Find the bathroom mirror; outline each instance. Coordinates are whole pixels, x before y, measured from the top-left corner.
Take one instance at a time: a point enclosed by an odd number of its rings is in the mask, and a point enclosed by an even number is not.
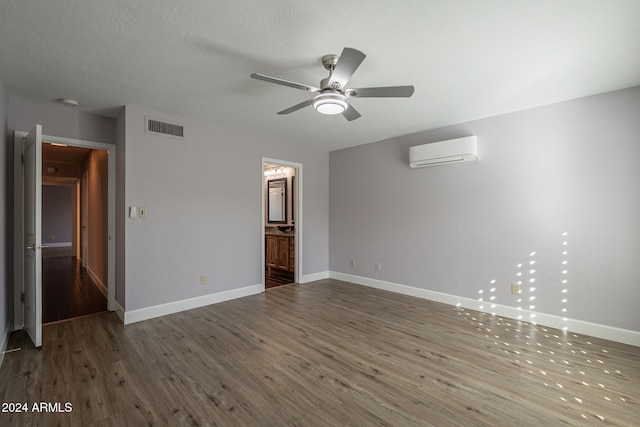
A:
[[[287,178],[278,178],[280,179],[268,180],[268,223],[277,224],[287,224]]]

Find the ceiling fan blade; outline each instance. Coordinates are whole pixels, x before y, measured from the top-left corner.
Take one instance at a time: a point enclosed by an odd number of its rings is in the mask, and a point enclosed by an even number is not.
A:
[[[366,56],[365,54],[355,49],[345,47],[342,52],[330,78],[328,82],[328,86],[333,88],[336,84],[338,89],[343,89],[354,73]]]
[[[352,121],[361,117],[361,115],[353,106],[349,105],[349,107],[342,113],[345,118],[349,121]]]
[[[391,87],[380,87],[362,88],[346,89],[345,94],[350,97],[356,97],[360,98],[367,97],[411,97],[414,92],[414,86],[395,86]]]
[[[255,79],[262,80],[268,82],[290,87],[316,93],[316,92],[320,92],[320,88],[298,83],[285,80],[256,73],[254,73],[249,76]]]
[[[282,115],[291,113],[310,105],[313,103],[313,99],[309,99],[309,100],[304,101],[289,108],[281,111],[276,114]]]

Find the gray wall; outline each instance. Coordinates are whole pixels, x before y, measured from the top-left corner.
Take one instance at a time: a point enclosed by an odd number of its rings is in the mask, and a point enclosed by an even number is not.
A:
[[[141,107],[128,106],[115,120],[78,112],[67,107],[12,97],[9,102],[9,129],[29,131],[35,123],[43,124],[43,134],[113,143],[117,145],[117,219],[116,300],[127,311],[262,283],[261,248],[263,244],[261,211],[263,175],[262,156],[303,164],[304,188],[303,262],[302,271],[305,275],[328,272],[328,192],[329,154],[303,148],[261,135],[212,124],[165,116]],[[184,124],[186,137],[182,140],[145,133],[144,128],[145,115]],[[147,207],[148,219],[127,219],[128,206]],[[209,285],[200,285],[201,274],[209,275]]]
[[[640,87],[614,92],[504,115],[338,151],[330,154],[330,270],[474,299],[494,286],[495,303],[516,307],[518,297],[510,294],[510,284],[523,279],[527,310],[529,296],[535,296],[534,311],[639,331],[640,223]],[[408,165],[408,150],[410,146],[474,134],[479,137],[480,162],[411,170]],[[382,262],[382,271],[375,271],[375,262]],[[356,261],[355,269],[348,266],[350,258]]]
[[[23,98],[11,97],[9,101],[9,127],[11,131],[30,131],[36,123],[43,125],[43,134],[48,135],[108,143],[115,143],[115,120],[105,117],[81,112],[77,109],[52,102],[43,103]]]
[[[42,239],[43,243],[60,243],[72,241],[72,186],[48,185],[44,185],[42,189]]]
[[[12,257],[11,242],[9,238],[10,223],[9,219],[12,214],[9,186],[11,181],[11,169],[8,165],[13,161],[10,156],[12,143],[10,138],[8,126],[8,96],[5,90],[2,80],[0,78],[0,193],[0,210],[2,214],[0,217],[0,245],[2,248],[2,256],[0,256],[0,345],[2,345],[13,311],[11,306],[13,291],[12,291],[10,270],[13,261]],[[3,359],[0,355],[0,361]]]
[[[328,271],[328,153],[303,148],[265,136],[217,125],[167,116],[136,106],[127,106],[125,120],[125,212],[130,206],[145,207],[148,213],[147,219],[120,218],[125,222],[125,253],[126,311],[256,285],[262,283],[261,256],[263,243],[262,226],[262,156],[303,164],[303,251],[302,273],[306,275]],[[145,116],[185,125],[185,138],[181,140],[144,132]],[[200,285],[200,274],[209,276],[207,286]]]

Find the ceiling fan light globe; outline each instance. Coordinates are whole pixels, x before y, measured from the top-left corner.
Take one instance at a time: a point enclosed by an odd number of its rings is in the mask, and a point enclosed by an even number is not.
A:
[[[348,107],[348,103],[345,96],[340,94],[334,94],[331,93],[327,94],[321,94],[316,97],[313,101],[313,106],[315,110],[323,114],[330,115],[334,115],[343,113]]]
[[[326,101],[316,105],[315,107],[317,111],[323,114],[330,115],[341,114],[346,110],[346,106],[341,103],[336,102],[332,101]]]

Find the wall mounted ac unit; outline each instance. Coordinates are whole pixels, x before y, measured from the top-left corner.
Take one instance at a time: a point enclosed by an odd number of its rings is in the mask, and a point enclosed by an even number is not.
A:
[[[454,139],[409,147],[409,159],[411,168],[418,168],[445,164],[465,162],[476,161],[478,158],[477,135]]]

